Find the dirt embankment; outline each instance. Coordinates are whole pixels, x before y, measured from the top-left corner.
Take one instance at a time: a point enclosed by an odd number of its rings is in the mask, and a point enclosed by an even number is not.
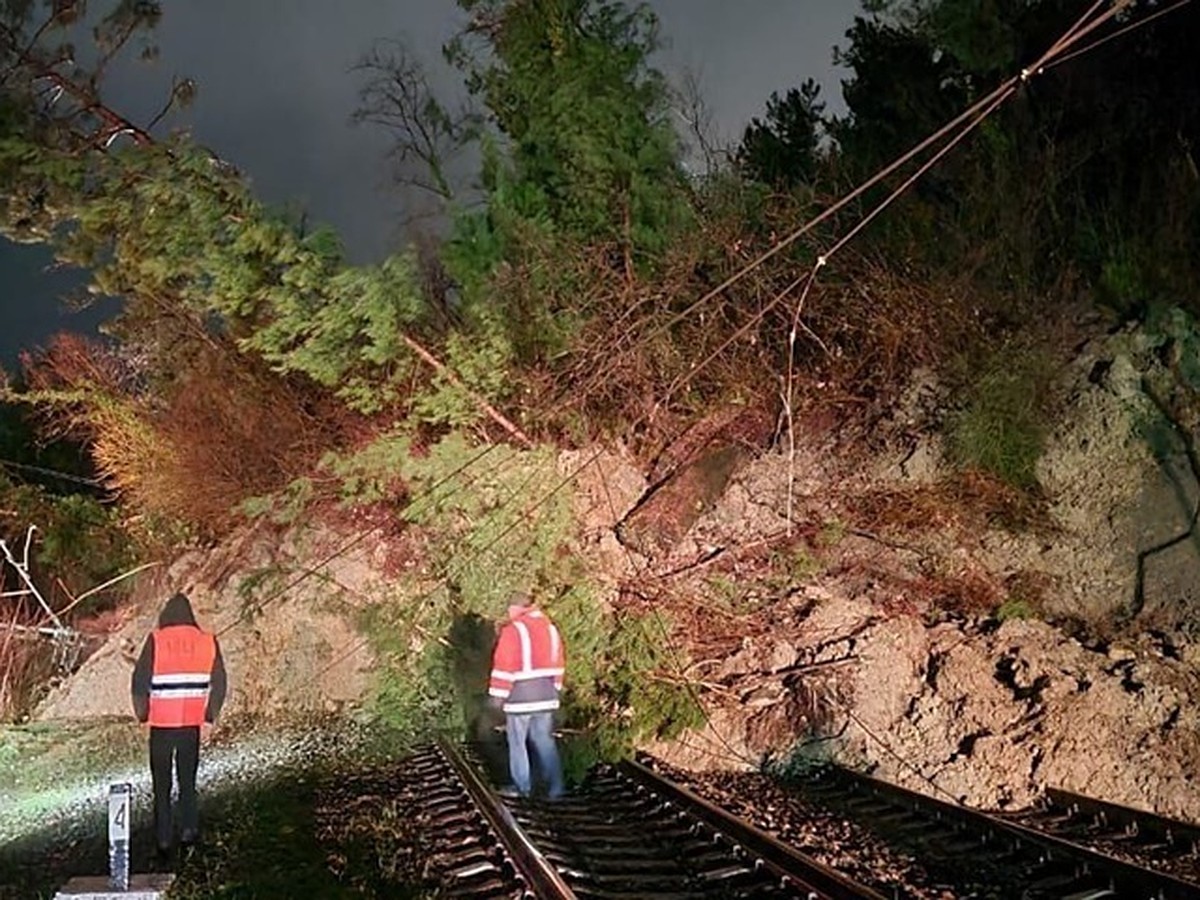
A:
[[[56,687],[38,707],[36,718],[49,719],[131,714],[129,687],[133,665],[165,599],[179,589],[189,594],[200,624],[218,633],[229,677],[230,691],[225,711],[230,715],[268,717],[280,712],[331,711],[362,698],[369,685],[374,660],[367,642],[355,627],[355,618],[364,606],[386,596],[386,546],[364,542],[327,561],[326,557],[355,539],[354,533],[315,526],[286,533],[260,525],[246,527],[215,548],[187,552],[167,569],[143,578],[137,586],[132,615],[74,675]]]
[[[1012,621],[984,626],[960,621],[931,626],[912,616],[882,616],[872,604],[838,597],[814,587],[795,600],[790,616],[779,615],[780,628],[750,640],[708,676],[729,696],[714,712],[709,727],[680,746],[653,749],[692,767],[743,768],[807,740],[804,753],[871,767],[884,777],[918,790],[988,808],[1016,808],[1028,804],[1048,785],[1200,821],[1200,737],[1196,698],[1200,696],[1200,647],[1151,639],[1092,650],[1043,621]]]
[[[685,766],[748,767],[797,747],[873,767],[906,785],[988,807],[1019,807],[1049,784],[1200,821],[1200,721],[1200,647],[1187,637],[1200,601],[1200,554],[1188,531],[1199,491],[1180,429],[1163,415],[1162,395],[1147,390],[1170,376],[1160,348],[1135,330],[1109,334],[1094,329],[1060,371],[1058,414],[1038,475],[1048,500],[1041,528],[1017,533],[954,513],[960,494],[947,493],[938,425],[945,398],[935,379],[920,377],[879,438],[875,456],[848,453],[826,420],[799,426],[794,453],[763,451],[764,424],[730,415],[647,474],[620,453],[564,452],[559,471],[574,474],[578,546],[610,603],[668,609],[692,660],[685,675],[700,685],[709,709],[709,727],[653,751]],[[375,536],[329,558],[363,531],[312,523],[284,534],[250,526],[211,551],[190,553],[139,587],[139,613],[40,707],[40,718],[125,714],[132,661],[164,598],[175,589],[189,590],[204,623],[221,631],[233,687],[230,710],[265,716],[280,709],[329,709],[364,698],[375,664],[356,624],[364,605],[387,601],[396,574],[394,537]]]
[[[688,766],[745,767],[804,745],[805,751],[868,766],[907,786],[985,807],[1021,807],[1048,784],[1200,821],[1200,720],[1200,646],[1191,637],[1200,618],[1200,551],[1191,530],[1199,492],[1184,431],[1161,402],[1171,378],[1161,345],[1134,328],[1108,334],[1096,328],[1061,367],[1056,417],[1038,473],[1048,501],[1039,528],[1016,532],[947,511],[938,410],[945,402],[935,381],[920,378],[888,427],[904,439],[865,464],[843,453],[834,434],[808,433],[795,459],[767,455],[740,469],[720,502],[656,566],[683,572],[669,595],[698,597],[705,614],[679,617],[692,626],[693,670],[708,686],[712,707],[709,727],[657,752]],[[874,521],[907,523],[899,529],[869,527]]]

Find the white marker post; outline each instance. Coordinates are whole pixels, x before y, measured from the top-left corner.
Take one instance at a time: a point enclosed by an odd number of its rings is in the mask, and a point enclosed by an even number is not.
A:
[[[114,891],[128,891],[130,879],[130,823],[132,792],[132,785],[128,783],[118,783],[110,786],[108,805],[109,879],[110,886]]]
[[[131,875],[130,850],[132,799],[132,785],[128,783],[110,784],[108,800],[109,876],[76,876],[54,895],[54,900],[161,900],[175,878],[170,873]]]

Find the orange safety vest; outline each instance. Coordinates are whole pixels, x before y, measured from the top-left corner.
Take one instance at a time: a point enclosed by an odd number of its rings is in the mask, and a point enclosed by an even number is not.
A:
[[[174,625],[160,628],[152,633],[154,645],[148,723],[154,727],[180,727],[199,726],[205,721],[213,666],[216,655],[216,641],[212,635],[193,625]]]
[[[501,630],[493,655],[493,666],[489,681],[489,695],[502,701],[505,713],[519,714],[551,711],[559,707],[559,693],[562,689],[565,665],[563,643],[558,629],[540,610],[532,609],[506,623]]]

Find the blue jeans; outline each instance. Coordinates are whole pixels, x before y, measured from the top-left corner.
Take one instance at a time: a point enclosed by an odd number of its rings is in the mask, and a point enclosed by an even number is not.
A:
[[[514,786],[522,796],[528,796],[533,792],[528,747],[532,745],[541,773],[548,783],[548,796],[552,799],[560,797],[564,791],[562,768],[553,733],[553,712],[506,714],[506,726],[510,773]]]

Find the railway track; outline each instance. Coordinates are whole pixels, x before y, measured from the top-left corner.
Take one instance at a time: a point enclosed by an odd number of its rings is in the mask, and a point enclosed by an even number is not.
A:
[[[790,783],[806,800],[858,821],[884,839],[919,855],[926,866],[952,883],[958,895],[999,897],[1167,900],[1198,900],[1200,893],[1200,828],[1061,791],[1051,791],[1045,801],[1035,809],[1013,814],[987,814],[936,799],[848,770],[828,765]]]
[[[1200,882],[1200,827],[1142,811],[1116,805],[1052,787],[1040,807],[1014,817],[1018,823],[1088,847],[1124,861],[1166,873],[1188,882]]]
[[[1179,900],[1200,897],[1200,828],[1057,791],[1041,807],[1019,814],[989,815],[944,802],[844,769],[829,766],[782,786],[761,775],[731,776],[724,794],[699,783],[690,788],[645,761],[597,767],[575,793],[553,803],[498,797],[485,774],[486,767],[474,753],[442,742],[422,749],[404,765],[405,791],[421,824],[426,869],[444,897],[622,898],[646,897],[836,898],[939,897]]]
[[[433,840],[426,849],[442,892],[449,896],[568,898],[810,898],[816,900],[881,900],[885,896],[810,859],[638,763],[598,767],[578,792],[551,804],[534,800],[501,800],[485,780],[479,760],[468,752],[444,743],[421,750],[406,766],[406,778],[419,785],[420,811]]]
[[[420,748],[406,759],[396,778],[401,783],[400,793],[413,820],[419,821],[422,844],[419,848],[429,880],[435,882],[440,894],[450,897],[509,898],[523,895],[525,883],[521,871],[508,848],[499,841],[485,812],[477,803],[471,791],[472,785],[455,765],[457,757],[441,745],[430,744]]]

